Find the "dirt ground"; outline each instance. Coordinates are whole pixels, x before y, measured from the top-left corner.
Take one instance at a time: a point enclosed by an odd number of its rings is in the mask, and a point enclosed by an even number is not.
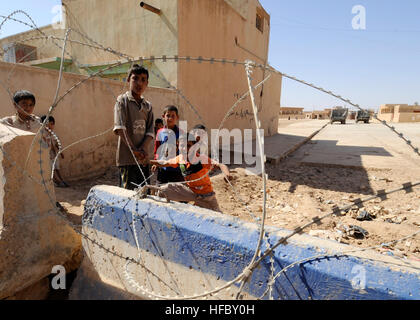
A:
[[[267,185],[267,214],[266,225],[289,229],[304,225],[315,217],[330,213],[334,205],[341,207],[358,198],[365,198],[376,191],[384,189],[388,190],[395,189],[412,179],[408,171],[374,170],[305,166],[297,164],[291,156],[276,166],[267,164],[266,168],[269,178]],[[329,239],[364,248],[390,242],[407,236],[419,230],[420,224],[420,188],[415,188],[413,193],[398,192],[391,195],[384,201],[377,199],[365,203],[363,208],[354,207],[347,212],[342,212],[342,216],[332,216],[323,220],[321,225],[314,224],[303,232],[322,238]],[[255,221],[245,206],[257,217],[262,217],[263,203],[262,177],[246,174],[243,167],[232,168],[234,179],[232,183],[235,191],[224,181],[219,171],[211,177],[220,206],[225,214],[229,214],[250,222]],[[118,172],[114,167],[103,176],[92,180],[73,182],[70,188],[56,188],[57,201],[71,214],[74,222],[80,222],[84,200],[92,186],[101,184],[118,185]],[[386,248],[374,249],[382,253],[405,259],[420,261],[420,235]],[[350,226],[359,226],[369,233],[363,235],[358,232],[352,232]],[[360,221],[356,219],[362,213],[369,213],[371,221]]]

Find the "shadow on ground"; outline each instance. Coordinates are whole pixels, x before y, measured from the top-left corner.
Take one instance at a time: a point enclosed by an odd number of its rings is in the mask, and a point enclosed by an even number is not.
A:
[[[289,192],[293,193],[299,185],[305,185],[313,188],[340,192],[364,194],[370,194],[374,193],[369,180],[369,176],[367,170],[364,166],[362,156],[394,157],[384,147],[349,146],[337,145],[338,140],[318,140],[314,141],[310,141],[278,163],[266,163],[266,171],[269,175],[269,179],[284,182],[290,182]],[[279,144],[282,140],[284,145],[277,144],[276,150],[273,150],[274,144],[264,144],[270,148],[266,153],[268,160],[272,159],[291,149],[290,146],[295,145],[304,139],[304,137],[280,134],[276,138]],[[240,167],[244,168],[255,167],[255,165],[232,165],[231,168]],[[378,169],[376,170],[386,171],[391,169]],[[233,152],[230,158],[233,162]],[[253,155],[255,158],[255,146]],[[243,161],[245,164],[245,158],[243,157]]]

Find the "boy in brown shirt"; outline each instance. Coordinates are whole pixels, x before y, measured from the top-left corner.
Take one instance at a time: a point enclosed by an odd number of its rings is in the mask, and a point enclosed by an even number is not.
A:
[[[129,83],[130,90],[118,97],[114,109],[114,133],[119,136],[116,157],[116,163],[120,172],[120,187],[131,190],[134,190],[138,185],[150,183],[150,169],[149,171],[148,160],[149,156],[148,152],[150,144],[154,138],[154,121],[151,103],[142,96],[148,85],[149,73],[147,69],[134,63],[129,72],[127,80]]]

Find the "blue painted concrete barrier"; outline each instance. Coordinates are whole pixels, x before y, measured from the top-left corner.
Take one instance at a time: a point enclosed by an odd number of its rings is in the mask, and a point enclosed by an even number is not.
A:
[[[232,217],[184,204],[159,202],[153,199],[141,200],[132,199],[133,192],[107,186],[98,186],[91,190],[86,202],[83,220],[83,231],[89,234],[90,240],[83,239],[84,249],[96,272],[112,286],[147,299],[142,290],[175,297],[210,291],[237,277],[249,263],[255,251],[259,235],[259,226]],[[406,262],[370,251],[343,256],[332,255],[357,248],[305,235],[294,235],[288,242],[277,247],[271,260],[268,256],[254,271],[244,289],[246,299],[260,298],[266,292],[268,283],[274,274],[294,262],[324,253],[329,256],[295,265],[279,276],[272,287],[271,296],[276,299],[420,299],[420,263]],[[267,228],[262,251],[275,244],[291,231]],[[223,290],[216,296],[231,300],[239,288],[237,283],[229,290]],[[138,259],[139,265],[127,263],[126,256]],[[143,283],[140,290],[135,288],[136,281]],[[92,240],[102,245],[93,244]]]

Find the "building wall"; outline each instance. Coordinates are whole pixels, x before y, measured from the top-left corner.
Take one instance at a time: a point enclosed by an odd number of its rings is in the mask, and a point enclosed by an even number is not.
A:
[[[294,114],[292,115],[298,114],[303,115],[303,112],[304,108],[290,107],[280,107],[280,111],[279,114],[287,115]]]
[[[279,115],[279,119],[294,120],[298,120],[307,118],[304,116],[306,115],[300,114],[281,114],[283,115]]]
[[[264,65],[267,61],[269,36],[269,15],[264,20],[264,34],[256,28],[256,10],[259,5],[258,1],[242,1],[241,13],[246,14],[247,20],[228,3],[222,0],[209,1],[205,0],[179,0],[178,16],[179,20],[179,55],[196,57],[236,59],[240,62],[249,59]],[[220,123],[229,109],[243,93],[248,91],[247,80],[244,66],[232,64],[187,62],[183,61],[179,63],[178,77],[179,87],[197,109],[202,110],[203,120],[198,117],[183,102],[182,109],[184,116],[192,125],[204,121],[206,126],[210,128],[218,128]],[[280,106],[281,76],[273,74],[271,79],[262,87],[258,88],[255,93],[256,99],[260,112],[260,119],[266,135],[271,135],[277,132],[278,111]],[[255,128],[253,114],[249,97],[237,107],[224,126],[229,129],[236,128]],[[269,74],[256,68],[252,74],[254,86]]]
[[[398,105],[400,106],[395,106],[394,113],[394,121],[397,122],[420,122],[420,106]]]
[[[14,35],[1,39],[0,40],[0,47],[3,52],[3,46],[10,43],[16,42],[36,47],[37,60],[54,57],[61,57],[62,50],[57,46],[56,46],[52,40],[40,39],[35,39],[28,41],[24,41],[29,39],[43,37],[43,34],[36,30],[32,30],[25,32]],[[49,25],[44,27],[38,28],[45,34],[54,36],[60,38],[64,38],[64,34],[65,30],[59,29],[54,29],[52,25]],[[54,41],[61,46],[62,44],[60,41],[56,40]],[[14,23],[13,21],[8,23]]]
[[[270,27],[269,16],[256,0],[179,0],[175,1],[151,0],[146,2],[162,10],[161,16],[140,8],[138,0],[105,1],[97,0],[62,0],[65,7],[67,27],[73,28],[69,38],[88,43],[92,41],[77,34],[76,29],[86,34],[96,42],[134,57],[172,55],[198,57],[196,56],[235,59],[241,62],[250,59],[261,64],[267,63]],[[198,123],[203,123],[209,128],[218,128],[225,114],[241,95],[248,91],[246,74],[243,65],[227,65],[180,61],[153,62],[151,69],[165,77],[173,85],[178,87],[188,102],[178,96],[176,101],[180,109],[181,120],[188,120],[190,127]],[[260,111],[259,117],[266,136],[277,133],[278,110],[280,106],[281,76],[273,74],[266,83],[255,91],[256,102]],[[93,71],[121,58],[109,53],[72,43],[68,43],[68,49],[75,63],[89,66]],[[249,97],[234,110],[224,126],[229,129],[236,128],[242,129],[255,127],[253,114]],[[254,86],[269,74],[257,68],[252,74]],[[257,13],[263,18],[262,32],[256,28],[256,17]],[[195,107],[201,118],[196,115],[189,104]],[[121,75],[110,75],[109,78],[121,79]],[[55,51],[53,56],[60,56]],[[80,69],[73,72],[84,72]],[[45,95],[50,98],[54,95]]]
[[[384,120],[388,122],[420,122],[420,106],[418,106],[403,104],[399,105],[395,104],[386,104],[381,106],[377,115],[380,120]]]
[[[304,108],[290,107],[280,107],[279,118],[280,119],[289,119],[287,120],[295,119],[293,120],[305,119],[305,116],[303,112]]]
[[[140,1],[132,0],[106,1],[106,6],[103,0],[63,0],[66,10],[67,21],[68,27],[76,29],[81,31],[105,47],[109,47],[133,57],[143,57],[167,55],[176,55],[178,51],[178,32],[177,1],[153,0],[148,0],[147,3],[160,9],[163,15],[159,16],[138,6]],[[84,64],[97,64],[122,59],[112,54],[78,45],[72,45],[72,55]],[[171,84],[177,86],[177,65],[173,62],[155,62],[156,72],[162,73]],[[90,41],[72,31],[72,38],[85,42]]]
[[[330,109],[326,109],[322,111],[321,111],[305,112],[303,114],[305,119],[329,119],[331,111]]]
[[[113,109],[117,96],[127,90],[126,84],[122,82],[99,78],[89,80],[74,90],[59,103],[53,114],[56,120],[56,132],[64,147],[82,139],[102,133],[113,127]],[[117,138],[112,132],[108,133],[75,145],[64,152],[65,158],[60,160],[63,176],[70,180],[89,177],[102,173],[111,166],[115,165],[115,155]],[[19,89],[26,89],[32,91],[35,95],[37,100],[34,113],[40,115],[46,114],[51,104],[56,90],[58,75],[58,71],[0,62],[0,79],[6,79],[13,67],[11,80],[8,86],[12,94]],[[160,88],[153,88],[149,87],[144,96],[152,102],[155,117],[160,117],[163,109],[167,104],[178,104],[178,97],[172,90]],[[4,87],[0,87],[0,97],[4,104],[0,110],[0,118],[16,113],[10,98]],[[60,92],[60,96],[75,84],[87,77],[80,75],[64,73]]]

